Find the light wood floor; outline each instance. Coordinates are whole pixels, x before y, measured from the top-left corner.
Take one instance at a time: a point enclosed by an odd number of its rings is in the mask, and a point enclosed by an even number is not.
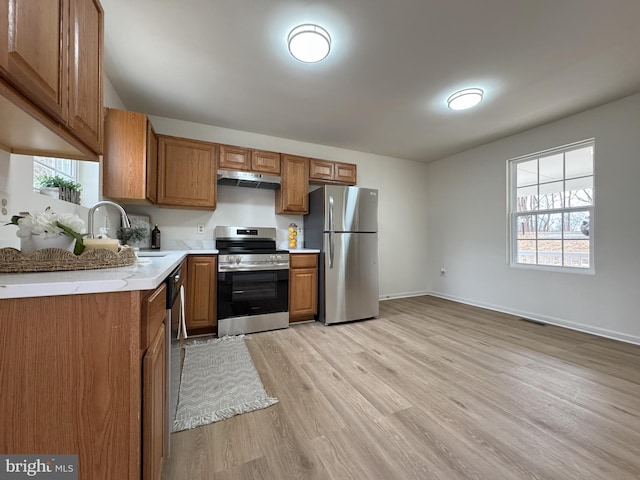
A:
[[[326,327],[316,322],[294,326],[290,329],[247,336],[247,345],[268,393],[281,401],[275,406],[172,436],[173,455],[165,470],[165,480],[354,479],[446,479],[516,480],[520,479],[597,480],[640,479],[640,347],[551,326],[534,325],[511,316],[430,297],[382,301],[380,319]]]

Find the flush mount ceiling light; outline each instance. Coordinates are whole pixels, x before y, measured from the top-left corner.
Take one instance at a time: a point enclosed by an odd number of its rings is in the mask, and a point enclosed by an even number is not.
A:
[[[318,25],[310,24],[296,26],[289,34],[288,39],[289,50],[293,57],[303,62],[310,63],[318,62],[326,57],[330,51],[331,39],[327,31]]]
[[[447,100],[449,108],[453,110],[464,110],[475,106],[482,101],[484,92],[478,88],[470,88],[461,90],[451,95]]]

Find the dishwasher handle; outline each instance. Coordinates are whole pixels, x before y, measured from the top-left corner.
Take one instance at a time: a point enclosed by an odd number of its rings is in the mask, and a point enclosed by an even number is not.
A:
[[[179,292],[181,305],[180,306],[180,323],[179,321],[180,326],[178,332],[178,341],[182,332],[184,340],[188,338],[186,323],[185,308],[185,290],[184,285],[180,285],[180,289]]]

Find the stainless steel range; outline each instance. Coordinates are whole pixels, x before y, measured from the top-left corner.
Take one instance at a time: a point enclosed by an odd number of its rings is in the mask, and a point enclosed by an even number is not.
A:
[[[217,308],[218,336],[243,334],[285,328],[289,326],[288,303],[289,259],[288,251],[276,249],[276,229],[264,227],[237,227],[219,226],[215,228],[216,246],[218,250]]]

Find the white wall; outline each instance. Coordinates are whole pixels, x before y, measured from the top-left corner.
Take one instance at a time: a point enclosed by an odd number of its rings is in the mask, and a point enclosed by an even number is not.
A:
[[[640,95],[635,95],[430,164],[427,169],[428,252],[427,271],[429,289],[434,294],[460,301],[633,342],[640,343],[640,319],[637,296],[640,291],[640,256],[637,251],[640,234],[640,187]],[[506,163],[508,159],[591,137],[595,137],[595,170],[593,231],[595,275],[541,271],[508,267],[508,256]],[[440,277],[440,266],[446,267],[447,277]]]
[[[380,298],[420,294],[427,292],[427,284],[423,269],[414,266],[426,264],[426,251],[424,241],[426,234],[425,208],[426,200],[425,177],[426,165],[420,163],[245,132],[152,116],[151,121],[157,133],[227,144],[237,145],[358,164],[358,186],[379,189],[379,236]],[[153,223],[157,223],[163,235],[163,246],[212,247],[215,225],[241,225],[278,227],[278,245],[286,249],[286,229],[290,223],[303,224],[303,216],[284,216],[275,214],[274,192],[235,187],[220,187],[218,194],[218,208],[213,212],[138,206],[126,206],[128,212],[149,214]],[[206,224],[205,235],[198,235],[195,228],[198,223]]]

